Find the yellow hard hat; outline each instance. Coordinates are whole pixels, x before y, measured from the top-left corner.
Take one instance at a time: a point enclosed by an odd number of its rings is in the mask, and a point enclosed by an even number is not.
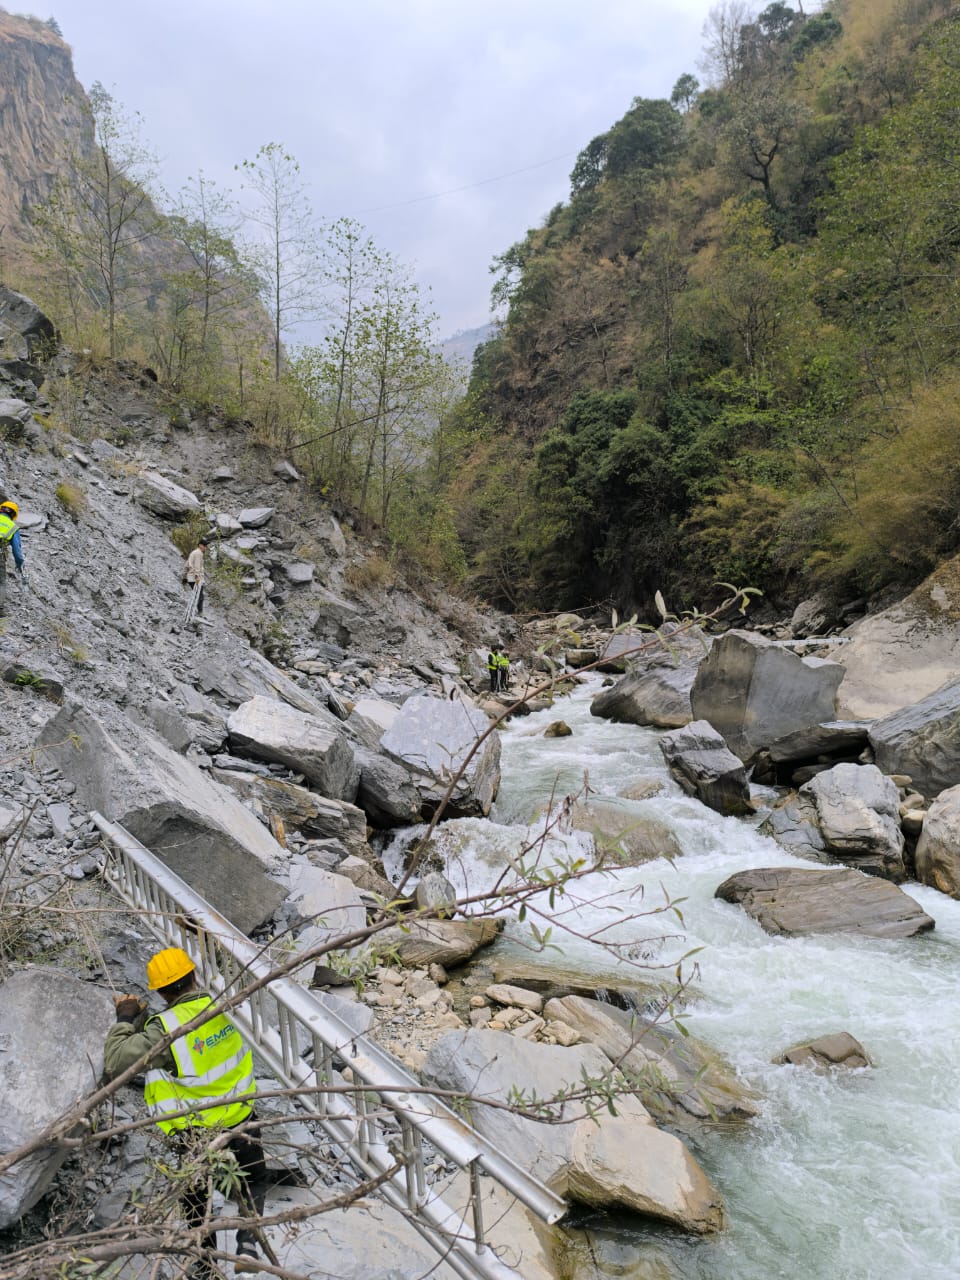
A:
[[[154,991],[172,984],[195,970],[195,965],[185,951],[176,947],[163,950],[152,957],[148,963],[146,969],[149,990]]]
[[[7,509],[11,511],[14,518],[17,518],[19,514],[19,508],[17,504],[11,500],[8,500],[0,503],[0,509]]]

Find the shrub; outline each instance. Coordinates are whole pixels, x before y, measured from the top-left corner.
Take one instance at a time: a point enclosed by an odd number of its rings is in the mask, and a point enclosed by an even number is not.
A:
[[[373,554],[363,561],[349,564],[344,572],[344,579],[354,588],[360,590],[386,587],[393,582],[393,571],[388,561],[378,554]]]
[[[88,505],[86,493],[82,488],[69,482],[62,481],[56,486],[55,496],[62,509],[76,522],[86,512]]]
[[[194,512],[183,522],[173,527],[170,533],[171,540],[184,559],[195,549],[200,539],[209,533],[209,522],[203,512]]]

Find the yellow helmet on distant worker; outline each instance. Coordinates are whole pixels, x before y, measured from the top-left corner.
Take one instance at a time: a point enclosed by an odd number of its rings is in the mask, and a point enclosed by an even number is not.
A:
[[[9,499],[0,504],[0,510],[8,510],[11,512],[14,519],[18,518],[19,512],[18,504]]]
[[[154,991],[172,984],[194,971],[196,966],[187,953],[181,949],[175,947],[165,949],[153,956],[148,963],[146,969],[149,990]]]

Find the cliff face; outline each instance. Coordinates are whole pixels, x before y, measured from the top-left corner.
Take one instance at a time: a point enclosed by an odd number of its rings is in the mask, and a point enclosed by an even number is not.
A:
[[[86,96],[74,73],[70,48],[44,21],[12,15],[0,8],[0,200],[1,245],[6,252],[24,239],[30,207],[48,194],[66,144],[75,145],[87,128],[85,110]]]

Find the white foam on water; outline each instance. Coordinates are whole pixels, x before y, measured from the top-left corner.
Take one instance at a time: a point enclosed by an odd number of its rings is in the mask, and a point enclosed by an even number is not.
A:
[[[586,775],[597,794],[615,795],[643,777],[663,780],[663,792],[630,807],[671,827],[684,855],[573,884],[551,912],[540,895],[538,909],[557,918],[564,962],[610,971],[610,957],[589,937],[598,931],[622,944],[623,972],[658,978],[633,968],[645,958],[669,965],[697,946],[695,981],[686,1020],[691,1031],[722,1051],[761,1098],[762,1115],[738,1131],[708,1131],[695,1152],[726,1200],[731,1228],[719,1238],[693,1243],[657,1236],[658,1250],[669,1254],[676,1276],[717,1280],[769,1280],[778,1276],[854,1280],[958,1280],[960,1272],[960,903],[916,884],[904,887],[937,922],[936,932],[911,939],[885,940],[839,936],[771,938],[739,908],[714,899],[715,888],[729,875],[752,866],[811,865],[793,858],[742,820],[720,817],[684,795],[667,777],[654,732],[599,720],[588,715],[595,682],[549,709],[519,721],[503,734],[503,783],[491,823],[451,823],[446,839],[457,846],[450,866],[459,888],[489,886],[532,829],[525,826],[553,794],[576,793]],[[772,1058],[801,1039],[844,1029],[860,1040],[875,1062],[873,1069],[820,1076],[805,1068],[772,1065]],[[570,738],[543,739],[543,728],[561,715],[574,730]],[[663,905],[662,893],[681,902],[682,924],[671,910],[636,918],[636,911]],[[571,856],[571,844],[555,841],[545,851],[546,861]],[[514,919],[508,932],[522,940],[527,927]]]

